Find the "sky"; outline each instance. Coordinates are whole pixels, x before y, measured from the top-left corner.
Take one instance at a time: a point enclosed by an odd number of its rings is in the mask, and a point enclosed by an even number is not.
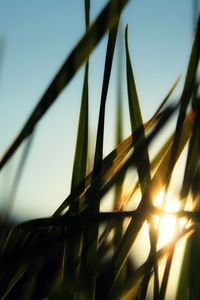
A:
[[[85,28],[84,17],[84,0],[73,1],[37,0],[32,1],[18,0],[0,0],[0,39],[4,46],[1,52],[0,77],[0,158],[19,131],[38,102],[66,58],[84,33]],[[126,85],[124,50],[124,29],[127,23],[129,27],[129,48],[144,121],[150,118],[176,79],[180,74],[182,78],[173,99],[177,99],[182,87],[192,45],[193,33],[192,0],[130,0],[123,12],[118,39],[118,44],[123,55],[121,72],[123,85],[123,136],[127,137],[130,133],[130,129]],[[30,153],[19,187],[13,209],[13,215],[25,219],[51,215],[67,196],[70,190],[70,185],[81,97],[83,77],[83,68],[81,68],[38,125]],[[97,123],[107,39],[106,35],[92,54],[90,61],[89,105],[90,109],[90,140],[91,148],[95,143],[95,132]],[[116,51],[108,96],[106,109],[105,140],[104,155],[112,150],[115,143],[115,123],[118,65],[119,51]],[[10,188],[19,157],[23,149],[24,144],[0,174],[0,198],[2,208],[7,192]],[[103,0],[91,0],[91,22],[95,19],[107,2]]]

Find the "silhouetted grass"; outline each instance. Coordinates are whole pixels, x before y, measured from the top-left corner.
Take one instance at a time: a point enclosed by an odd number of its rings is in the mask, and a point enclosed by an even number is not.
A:
[[[29,138],[17,172],[8,206],[12,205],[17,188],[30,147],[33,132],[39,122],[60,93],[66,86],[84,62],[85,69],[78,129],[72,176],[71,192],[51,217],[32,220],[16,225],[1,239],[0,274],[0,299],[144,299],[165,299],[174,253],[179,239],[187,240],[186,248],[177,293],[177,299],[200,299],[198,283],[200,274],[199,243],[200,199],[200,101],[198,91],[199,84],[196,80],[200,51],[200,19],[199,19],[181,97],[172,105],[168,101],[179,80],[176,81],[150,120],[144,124],[128,44],[128,26],[125,31],[125,43],[128,99],[131,135],[123,141],[121,133],[123,122],[121,111],[122,107],[122,99],[119,91],[117,106],[116,140],[118,145],[104,159],[103,155],[104,137],[104,123],[106,108],[106,103],[121,12],[128,1],[122,0],[111,0],[103,10],[94,23],[90,26],[90,0],[85,0],[85,14],[86,32],[78,44],[73,50],[32,113],[23,128],[0,160],[0,170],[4,167],[23,141]],[[89,122],[88,117],[89,101],[88,90],[90,85],[89,76],[89,56],[107,31],[108,38],[100,105],[96,144],[93,169],[87,175],[88,153],[88,134]],[[187,144],[188,149],[183,181],[179,194],[180,210],[173,212],[166,211],[164,206],[155,208],[155,196],[163,189],[167,195],[171,183],[177,185],[172,173]],[[155,216],[160,217],[160,224],[164,215],[174,215],[177,221],[176,231],[168,244],[158,248],[159,229],[155,224]],[[138,268],[132,256],[135,241],[140,235],[144,224],[148,224],[148,230],[146,234],[146,242],[150,241],[150,250],[145,262]],[[115,188],[115,196],[113,210],[106,212],[100,210],[101,200],[111,188]],[[173,115],[177,118],[175,130],[168,139],[161,144],[158,136],[169,123]],[[137,173],[135,180],[129,188],[124,184],[127,173],[134,169]],[[149,147],[153,142],[160,143],[160,147],[153,159],[149,155]],[[134,210],[128,210],[127,204],[135,204],[138,192],[141,194],[139,203]],[[159,272],[162,258],[166,258],[164,272]],[[178,221],[184,217],[188,220],[182,226],[178,226]],[[149,287],[153,279],[153,292]],[[193,205],[186,206],[190,200]]]

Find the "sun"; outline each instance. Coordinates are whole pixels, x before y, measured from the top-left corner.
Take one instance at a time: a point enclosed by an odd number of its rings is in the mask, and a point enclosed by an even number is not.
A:
[[[175,215],[169,213],[178,212],[180,209],[180,201],[172,196],[171,192],[166,193],[162,189],[157,195],[155,198],[154,202],[154,206],[161,208],[167,213],[159,217],[158,215],[154,216],[154,225],[155,227],[158,231],[158,240],[157,247],[160,248],[162,247],[173,240],[178,231],[185,225],[185,219],[182,218],[178,220]]]

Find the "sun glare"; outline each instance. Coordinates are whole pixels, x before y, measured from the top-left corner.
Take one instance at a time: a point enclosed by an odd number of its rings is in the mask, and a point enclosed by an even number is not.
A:
[[[170,213],[176,212],[180,210],[180,203],[177,199],[173,198],[171,193],[169,191],[166,195],[163,189],[157,195],[155,199],[154,204],[156,207],[161,208],[167,213],[162,216],[155,216],[154,219],[154,224],[157,229],[159,232],[158,244],[158,248],[162,247],[163,246],[173,240],[177,231],[185,225],[185,220],[182,218],[178,220],[175,215],[169,214]]]

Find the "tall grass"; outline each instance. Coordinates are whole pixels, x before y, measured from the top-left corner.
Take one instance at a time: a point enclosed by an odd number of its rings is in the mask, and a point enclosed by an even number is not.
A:
[[[72,175],[71,192],[51,217],[32,220],[17,225],[1,236],[0,277],[0,299],[7,299],[165,299],[167,290],[170,286],[170,278],[174,255],[181,239],[186,241],[185,253],[181,269],[177,292],[177,299],[200,299],[200,294],[198,285],[200,272],[199,248],[200,192],[200,156],[199,152],[200,138],[200,107],[197,77],[200,49],[200,19],[198,20],[182,94],[179,100],[174,104],[169,104],[169,100],[179,80],[175,82],[150,120],[144,123],[141,110],[128,42],[128,26],[124,32],[125,44],[127,85],[130,123],[132,132],[130,136],[122,140],[121,130],[123,122],[121,110],[122,104],[120,93],[118,92],[116,134],[116,148],[103,158],[105,110],[116,42],[121,12],[128,1],[122,0],[111,0],[99,15],[94,23],[90,25],[90,0],[85,0],[85,16],[86,32],[73,50],[33,111],[21,131],[0,160],[0,170],[4,167],[24,140],[27,142],[16,176],[4,217],[4,223],[8,218],[17,188],[30,147],[36,126],[82,65],[85,64],[85,70],[76,146]],[[93,83],[89,81],[89,60],[91,54],[99,42],[107,32],[108,38],[102,87],[93,169],[87,174],[88,156],[88,133],[89,123],[88,116],[89,103],[88,88]],[[176,184],[173,172],[187,145],[187,156],[182,185],[179,192],[179,209],[175,211],[166,211],[167,196],[171,184]],[[169,123],[172,116],[176,118],[176,128],[169,138],[161,145],[154,158],[149,157],[149,147],[154,142],[160,143],[158,135]],[[162,219],[168,215],[173,216],[177,222],[171,240],[159,247]],[[135,244],[145,227],[146,244],[150,244],[149,252],[144,262],[138,267],[132,255],[138,255],[135,249]],[[110,189],[115,189],[113,209],[103,213],[100,208],[101,201]],[[134,169],[137,175],[129,190],[124,185],[127,174]],[[162,206],[157,207],[155,201],[156,196],[161,190],[164,191]],[[184,218],[184,224],[180,226],[178,221]],[[141,248],[149,249],[146,245],[141,244]],[[139,193],[140,201],[135,205]],[[135,209],[127,209],[132,205]],[[158,221],[155,225],[156,216]]]

